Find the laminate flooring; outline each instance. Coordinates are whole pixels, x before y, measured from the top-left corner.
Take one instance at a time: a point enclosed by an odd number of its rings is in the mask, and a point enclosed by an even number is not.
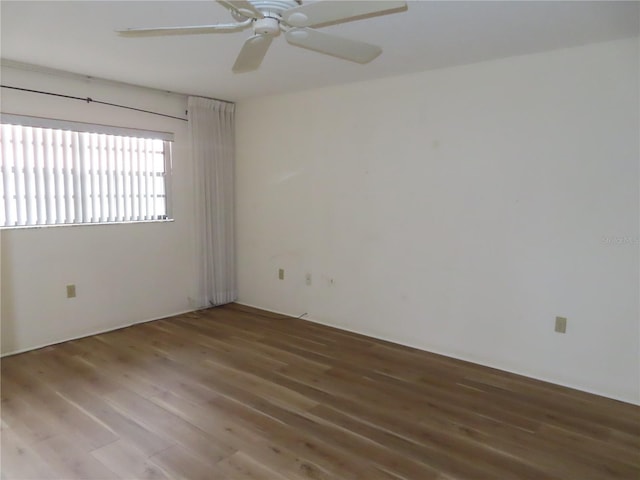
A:
[[[545,479],[585,480],[606,479],[640,480],[640,407],[289,317],[234,304],[142,324],[4,358],[1,363],[1,479],[91,479],[314,480]]]

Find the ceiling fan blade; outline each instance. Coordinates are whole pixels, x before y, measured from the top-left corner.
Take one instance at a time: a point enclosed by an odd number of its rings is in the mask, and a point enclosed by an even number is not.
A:
[[[263,13],[256,9],[255,6],[246,0],[218,0],[218,4],[219,3],[227,9],[236,11],[247,18],[264,18]]]
[[[330,34],[307,28],[295,28],[289,30],[284,34],[289,43],[298,46],[351,61],[363,64],[371,61],[383,52],[380,47],[363,42],[348,39]]]
[[[244,73],[258,69],[272,41],[273,36],[267,35],[254,35],[245,42],[240,52],[232,69],[234,73]]]
[[[407,6],[405,1],[391,0],[347,0],[335,1],[324,0],[290,9],[284,12],[282,16],[284,22],[295,27],[305,27],[346,20],[351,18],[393,10],[401,9]]]
[[[223,33],[240,31],[250,25],[251,19],[241,23],[193,26],[179,27],[136,28],[130,28],[125,30],[117,31],[119,35],[127,37],[140,37],[149,36],[172,35],[206,34],[213,33]]]

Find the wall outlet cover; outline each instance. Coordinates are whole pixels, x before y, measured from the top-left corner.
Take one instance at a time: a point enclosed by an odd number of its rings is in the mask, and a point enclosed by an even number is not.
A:
[[[562,317],[556,317],[555,324],[555,332],[562,333],[566,333],[567,319],[568,318]]]

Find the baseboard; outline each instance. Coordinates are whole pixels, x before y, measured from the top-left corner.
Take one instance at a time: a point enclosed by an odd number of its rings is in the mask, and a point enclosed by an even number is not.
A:
[[[394,343],[427,352],[458,360],[459,360],[486,367],[544,382],[568,388],[633,405],[640,405],[640,401],[636,402],[607,393],[597,391],[566,383],[560,383],[556,380],[547,378],[529,373],[507,368],[503,366],[484,362],[483,363],[471,358],[453,354],[435,349],[427,349],[423,346],[418,345],[403,341],[393,338],[385,337],[361,331],[350,329],[334,323],[318,320],[308,316],[306,313],[300,316],[270,309],[239,301],[233,303],[289,317],[298,318],[314,323],[365,336],[388,342]]]
[[[2,358],[48,347],[70,341],[119,330],[125,328],[135,325],[151,322],[189,313],[199,310],[200,309],[191,309],[188,310],[152,318],[133,322],[119,326],[96,331],[94,332],[71,337],[65,339],[26,348],[0,354],[0,358]]]

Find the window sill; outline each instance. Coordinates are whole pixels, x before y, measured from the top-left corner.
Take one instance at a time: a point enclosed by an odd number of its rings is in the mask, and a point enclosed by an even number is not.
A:
[[[83,227],[106,226],[128,225],[145,224],[174,223],[175,219],[162,219],[160,220],[143,220],[137,221],[115,222],[78,223],[60,224],[32,225],[8,226],[4,227],[0,227],[0,231],[12,230],[35,229],[44,229],[64,227]]]

